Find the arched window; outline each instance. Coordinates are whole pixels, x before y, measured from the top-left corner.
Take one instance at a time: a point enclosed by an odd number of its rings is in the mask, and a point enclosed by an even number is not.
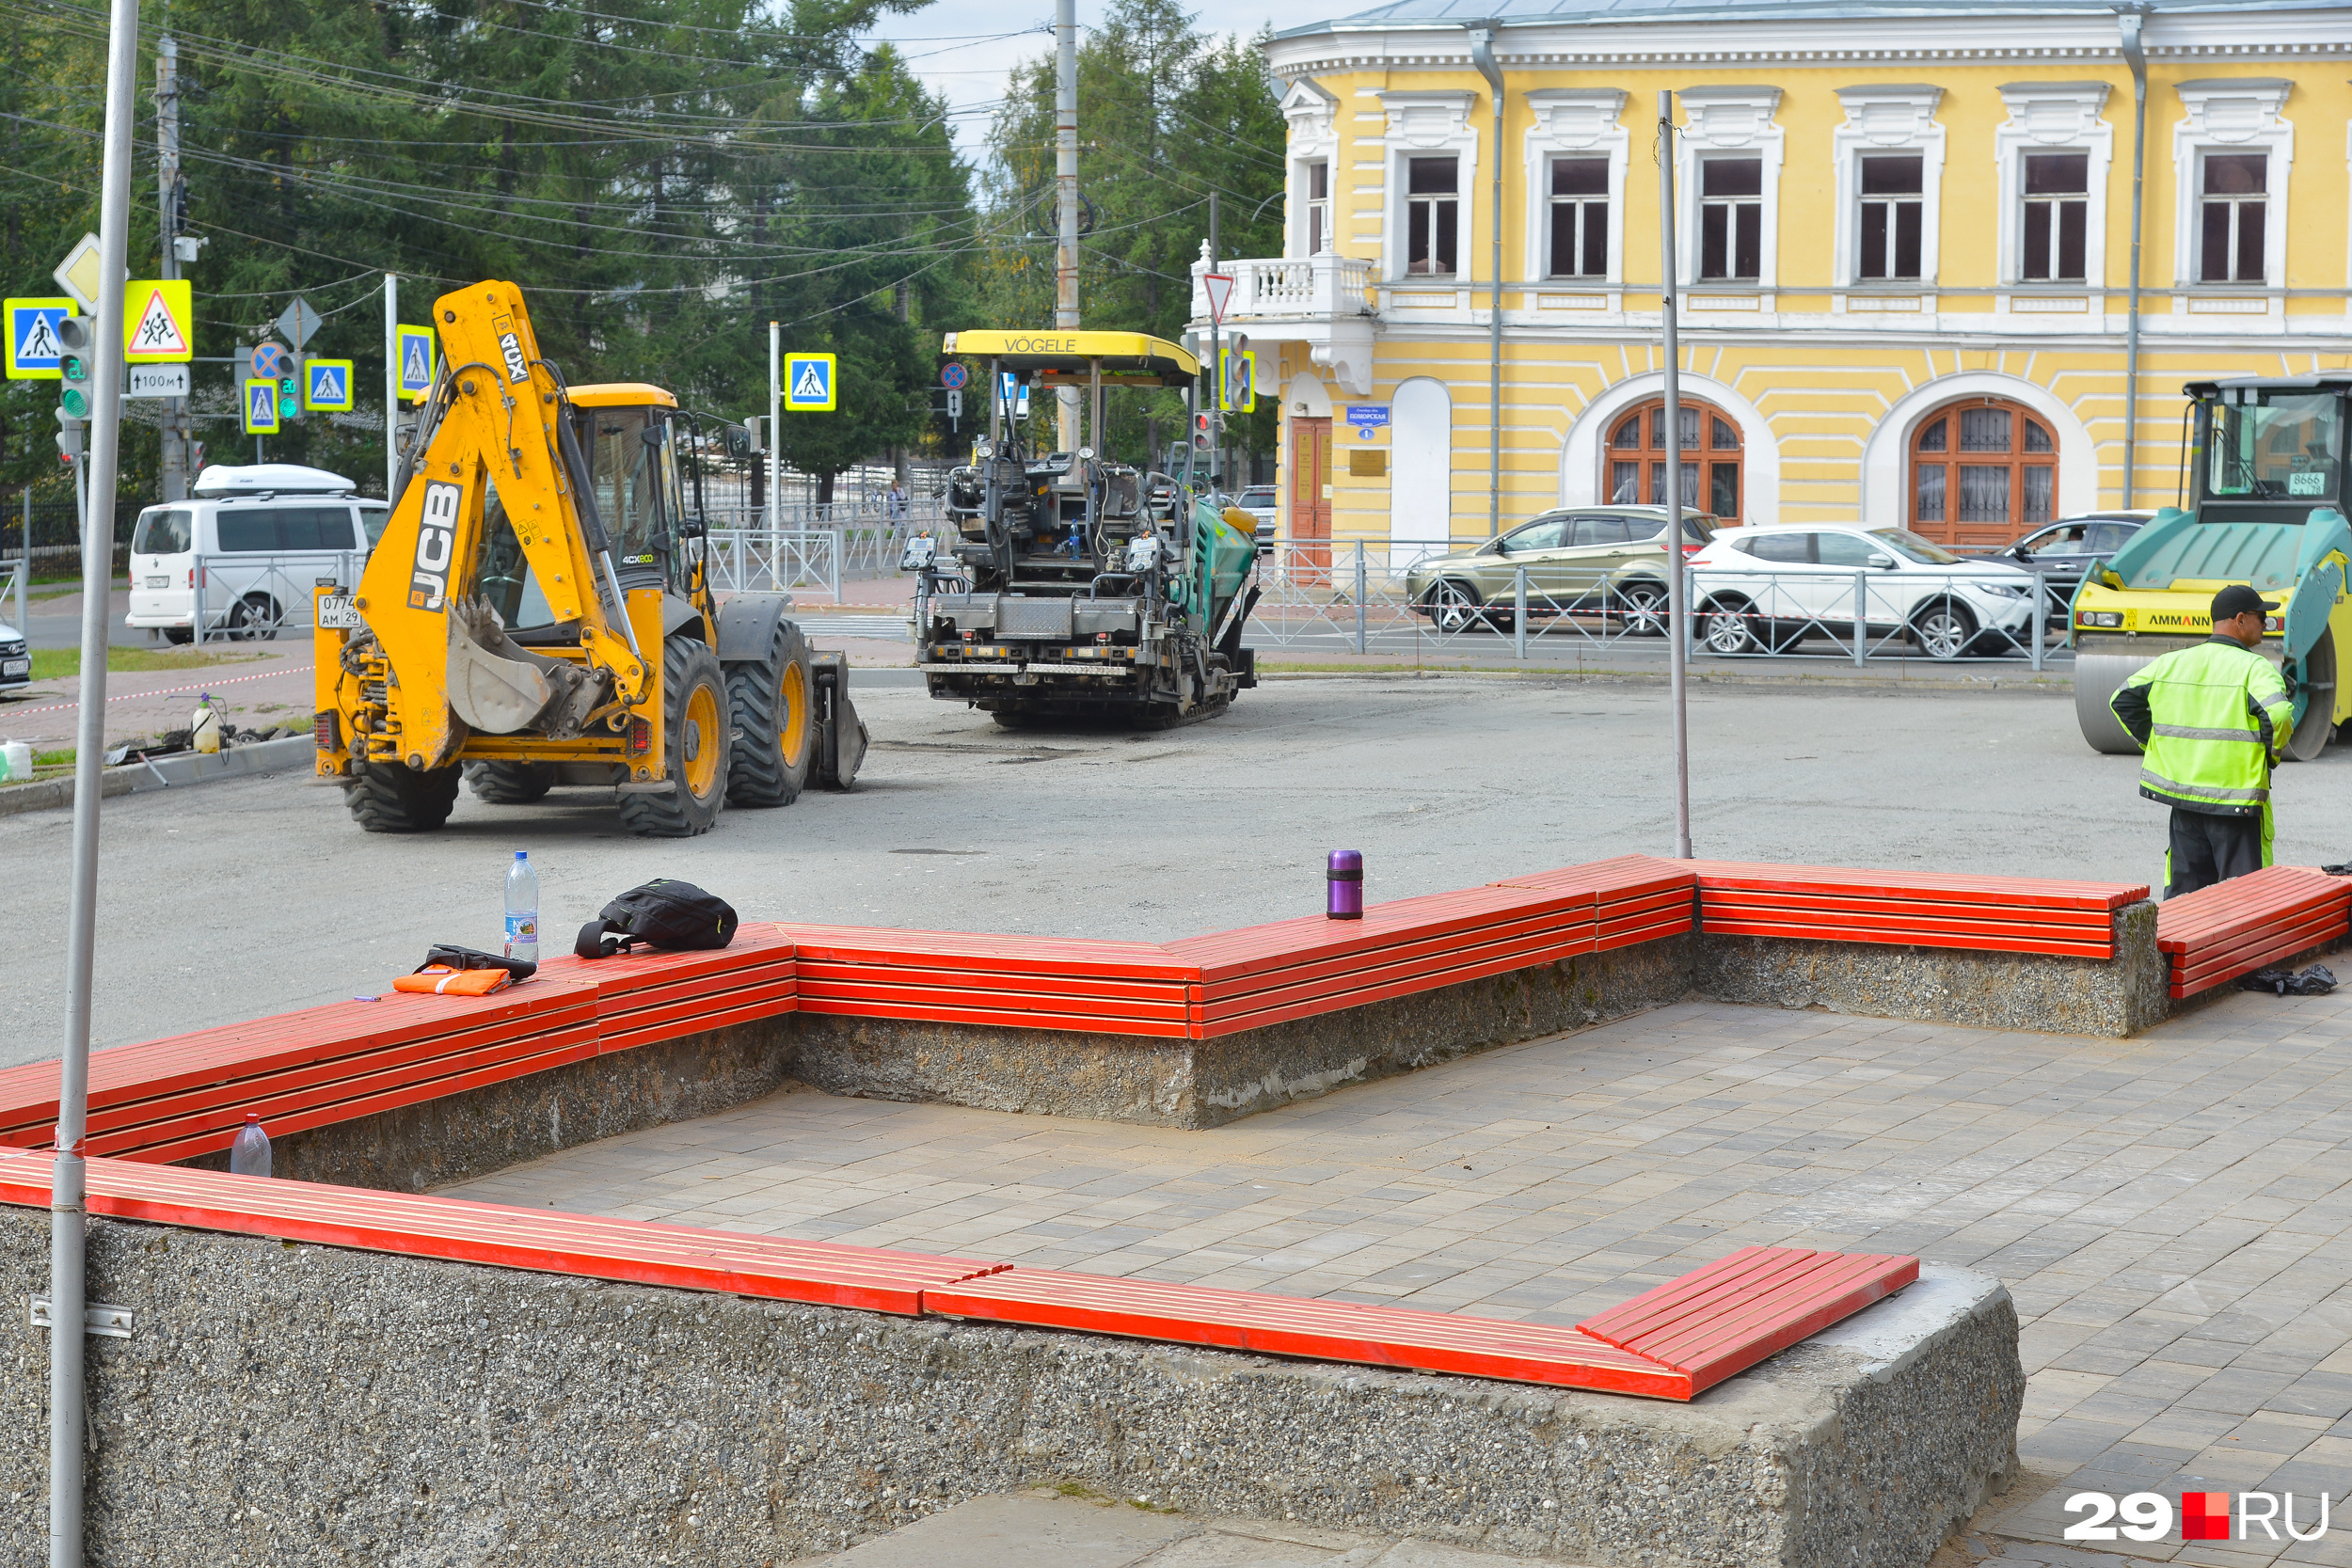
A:
[[[2011,401],[1987,396],[1947,405],[1927,416],[1912,434],[1909,527],[1926,537],[1947,546],[1971,546],[2004,545],[2027,529],[2053,520],[2058,453],[2052,426],[2039,415]]]
[[[1691,509],[1709,513],[1726,524],[1739,522],[1743,498],[1741,441],[1737,424],[1708,404],[1685,398],[1679,404],[1682,504]],[[1616,504],[1664,504],[1666,445],[1662,398],[1620,415],[1611,430],[1604,458],[1607,472],[1603,491],[1606,501]]]

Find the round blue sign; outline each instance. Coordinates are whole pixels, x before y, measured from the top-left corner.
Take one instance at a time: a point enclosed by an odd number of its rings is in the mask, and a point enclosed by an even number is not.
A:
[[[960,363],[951,363],[942,368],[941,378],[944,386],[950,389],[960,389],[967,384],[969,374],[965,367]]]

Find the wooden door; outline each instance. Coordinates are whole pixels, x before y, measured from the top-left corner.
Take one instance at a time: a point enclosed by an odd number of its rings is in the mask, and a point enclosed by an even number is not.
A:
[[[1329,567],[1333,435],[1333,421],[1329,417],[1314,418],[1295,415],[1290,420],[1289,485],[1289,525],[1294,566],[1327,573]]]

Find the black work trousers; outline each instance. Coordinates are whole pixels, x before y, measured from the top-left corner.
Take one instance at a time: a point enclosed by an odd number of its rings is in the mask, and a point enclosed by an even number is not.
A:
[[[2219,816],[2174,807],[2170,812],[2167,897],[2172,897],[2259,870],[2263,864],[2262,816]]]

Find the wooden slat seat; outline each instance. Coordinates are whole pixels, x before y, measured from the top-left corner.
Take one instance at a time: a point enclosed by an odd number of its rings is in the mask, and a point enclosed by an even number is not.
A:
[[[918,1313],[924,1290],[1006,1267],[990,1261],[707,1230],[444,1198],[94,1159],[87,1165],[88,1211],[110,1217],[588,1277],[906,1314]],[[46,1208],[51,1174],[46,1157],[0,1149],[0,1203]]]
[[[1747,1247],[1578,1324],[1581,1329],[1613,1345],[1674,1366],[1691,1375],[1695,1389],[1704,1389],[1917,1280],[1917,1258],[1847,1254],[1782,1247]]]
[[[2343,938],[2352,916],[2352,879],[2330,877],[2316,868],[2275,865],[2162,902],[2157,911],[2157,945],[2167,961],[2169,994],[2176,1000],[2190,996]]]
[[[1709,933],[2030,953],[2103,959],[2112,958],[2114,911],[2148,896],[2145,885],[1903,871],[1881,871],[1718,862],[1692,862],[1698,880],[1702,927]]]

